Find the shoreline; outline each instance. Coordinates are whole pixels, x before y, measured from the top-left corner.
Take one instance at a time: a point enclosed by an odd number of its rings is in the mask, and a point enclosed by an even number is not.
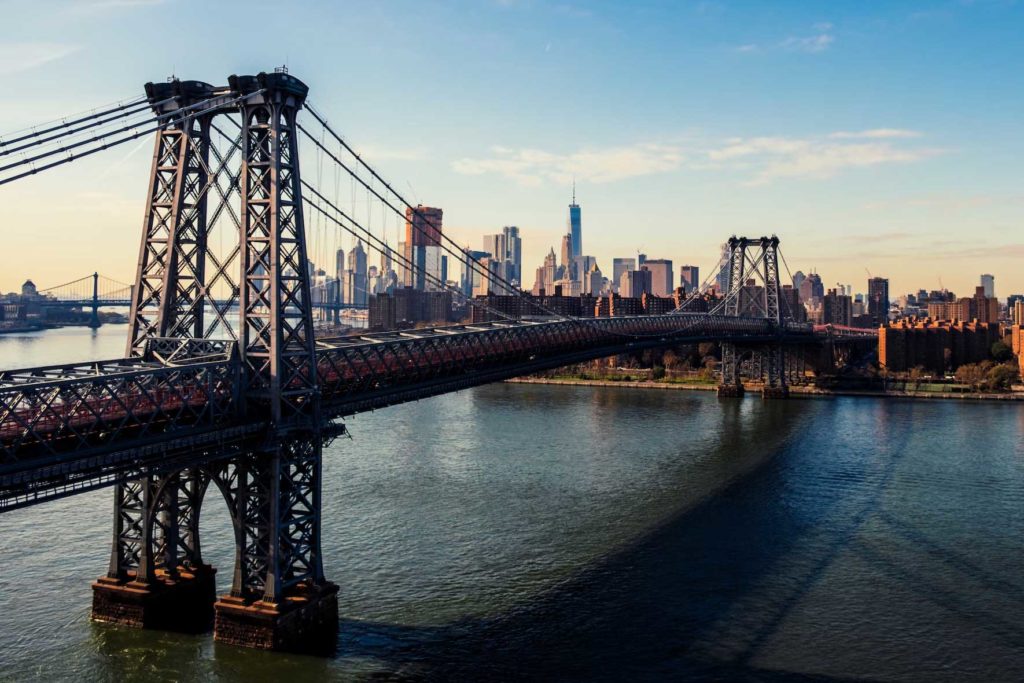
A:
[[[790,386],[789,390],[792,397],[808,398],[827,398],[841,396],[911,400],[942,400],[1008,402],[1024,401],[1024,392],[1016,392],[1004,394],[980,393],[967,393],[959,394],[931,392],[829,390],[804,386]],[[676,383],[649,381],[626,381],[540,378],[521,377],[504,380],[511,383],[577,386],[587,386],[690,391],[717,391],[717,384]],[[753,394],[760,390],[760,385],[745,385],[746,392]]]

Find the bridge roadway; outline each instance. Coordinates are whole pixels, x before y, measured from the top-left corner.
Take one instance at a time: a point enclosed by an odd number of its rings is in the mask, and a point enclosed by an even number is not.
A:
[[[246,417],[246,397],[240,395],[240,365],[233,341],[151,339],[144,357],[0,372],[0,511],[110,485],[119,479],[168,470],[229,455],[263,433],[267,424]],[[675,344],[714,341],[755,345],[759,343],[808,343],[822,340],[825,334],[808,325],[773,325],[769,320],[704,314],[684,314],[555,321],[496,322],[316,340],[321,410],[327,420],[618,353]],[[330,422],[323,427],[326,439],[343,431],[342,426]]]

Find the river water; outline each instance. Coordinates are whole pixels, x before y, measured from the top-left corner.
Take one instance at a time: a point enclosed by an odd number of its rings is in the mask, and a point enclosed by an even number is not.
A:
[[[712,393],[497,384],[358,416],[349,421],[352,439],[340,439],[325,451],[324,548],[327,575],[341,586],[338,653],[327,659],[255,652],[212,643],[212,638],[130,630],[89,622],[90,582],[105,571],[109,555],[112,496],[107,489],[0,515],[0,678],[7,680],[330,680],[373,679],[720,680],[1023,680],[1024,676],[1024,413],[1017,405],[947,402],[893,402],[856,398],[719,401]],[[0,368],[121,355],[126,328],[112,325],[96,331],[74,328],[0,338]],[[202,519],[204,550],[226,591],[233,558],[227,512],[211,492]]]

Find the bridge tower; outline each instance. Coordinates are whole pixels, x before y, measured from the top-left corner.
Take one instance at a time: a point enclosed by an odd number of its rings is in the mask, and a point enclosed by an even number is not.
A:
[[[98,309],[99,309],[99,276],[98,272],[94,272],[92,275],[91,313],[90,318],[89,327],[95,329],[101,326]]]
[[[727,289],[722,307],[725,315],[764,318],[777,331],[781,341],[784,325],[790,316],[784,312],[783,295],[779,274],[779,239],[774,236],[757,238],[733,237],[728,241],[729,261],[724,266],[727,270]],[[761,345],[755,348],[748,348],[733,340],[722,343],[721,383],[717,393],[722,397],[741,397],[745,391],[740,377],[743,359],[749,357],[753,373],[764,380],[762,396],[766,398],[783,398],[789,395],[786,382],[785,353],[781,342]]]
[[[128,356],[153,358],[155,345],[179,344],[185,353],[203,354],[203,340],[227,338],[235,344],[245,417],[265,419],[264,432],[219,450],[204,465],[166,471],[116,485],[112,555],[108,574],[94,584],[93,618],[134,626],[201,632],[213,624],[217,641],[265,649],[308,650],[332,646],[337,628],[337,586],[325,580],[320,549],[322,431],[302,204],[296,119],[309,88],[283,71],[231,77],[227,88],[194,81],[147,84],[147,93],[168,121],[157,134],[139,262],[130,317]],[[201,560],[198,522],[203,498],[211,483],[219,489],[229,508],[235,532],[236,558],[230,594],[215,600],[215,570]],[[218,185],[222,173],[232,174],[229,185],[239,191],[238,247],[228,259],[208,246],[211,194],[221,194],[218,215],[231,196]],[[237,117],[238,137],[228,155],[211,146],[211,129],[219,116]],[[236,150],[241,152],[240,167],[235,175],[226,161]],[[215,284],[230,293],[228,303],[214,299]],[[227,318],[237,307],[237,321]]]

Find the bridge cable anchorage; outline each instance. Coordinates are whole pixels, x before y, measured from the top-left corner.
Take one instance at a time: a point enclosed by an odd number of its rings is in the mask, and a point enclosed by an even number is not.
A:
[[[51,120],[39,125],[48,127],[40,129],[36,126],[27,128],[12,132],[6,135],[18,135],[19,136],[6,139],[0,135],[0,149],[4,150],[0,156],[11,152],[13,150],[5,150],[8,146],[65,128],[96,118],[143,104],[147,107],[154,106],[148,97],[143,96],[124,102],[119,101],[116,105],[107,105],[85,112],[81,112],[84,116],[73,114],[76,118],[70,120],[66,117]],[[26,134],[20,135],[17,134],[27,130],[32,131]],[[48,125],[57,122],[61,122],[54,125]]]
[[[303,180],[302,184],[304,188],[310,191],[317,199],[325,204],[362,232],[377,250],[395,257],[406,267],[421,273],[434,284],[465,299],[467,303],[509,320],[516,320],[515,316],[497,310],[492,307],[474,301],[456,288],[450,286],[432,274],[428,270],[417,265],[402,254],[392,249],[385,243],[327,199],[320,192]],[[304,201],[326,219],[331,221],[353,236],[359,238],[359,234],[336,218],[330,215],[316,203],[304,196]]]
[[[174,112],[162,114],[143,121],[98,135],[88,140],[80,141],[0,168],[0,172],[31,164],[31,169],[6,178],[0,178],[0,186],[12,182],[126,143],[145,135],[159,131],[172,124],[183,123],[225,106],[262,93],[263,89],[247,93],[228,100],[219,100],[215,97],[180,108]],[[160,119],[169,119],[149,128],[139,130],[120,138],[75,154],[70,152],[71,149],[105,139],[110,136],[149,124]],[[35,161],[64,152],[67,156],[38,167],[34,166]],[[183,118],[175,118],[181,113],[199,107]],[[205,108],[198,108],[216,99],[214,104]]]

